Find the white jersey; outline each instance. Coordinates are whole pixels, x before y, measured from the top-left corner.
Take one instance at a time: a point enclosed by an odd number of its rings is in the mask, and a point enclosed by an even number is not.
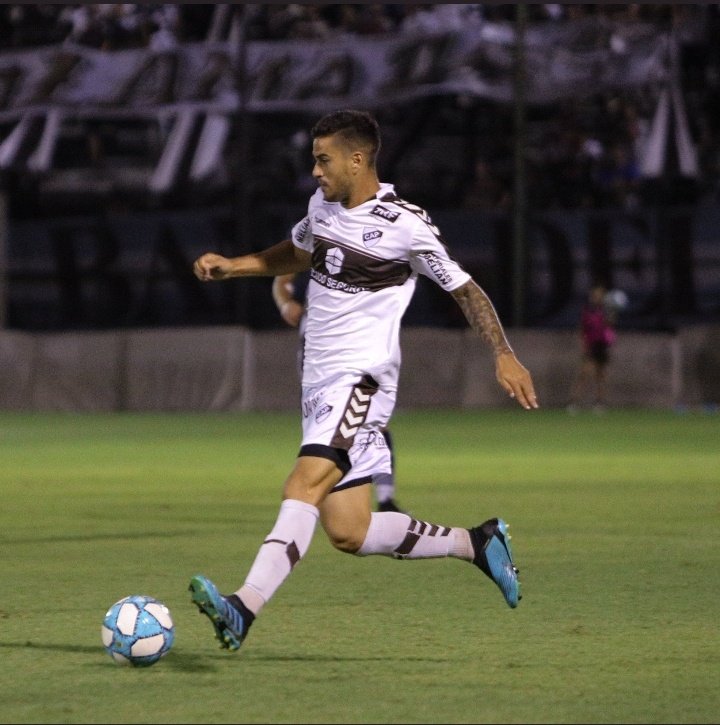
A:
[[[450,256],[437,229],[425,211],[397,197],[391,184],[382,184],[376,196],[352,209],[347,209],[338,202],[326,202],[320,189],[310,198],[307,216],[292,228],[293,244],[313,254],[307,294],[307,316],[304,333],[303,386],[316,386],[341,375],[370,375],[386,390],[396,391],[401,357],[399,341],[400,323],[414,292],[418,273],[423,274],[450,293],[471,278]]]

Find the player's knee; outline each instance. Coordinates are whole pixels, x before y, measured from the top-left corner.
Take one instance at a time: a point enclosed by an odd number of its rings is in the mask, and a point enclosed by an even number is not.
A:
[[[364,536],[360,537],[351,533],[340,534],[336,533],[329,536],[332,546],[336,549],[344,553],[352,554],[356,554],[363,544]]]

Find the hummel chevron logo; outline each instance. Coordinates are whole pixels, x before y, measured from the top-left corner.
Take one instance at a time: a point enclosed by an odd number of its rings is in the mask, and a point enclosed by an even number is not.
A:
[[[359,426],[355,426],[351,427],[346,426],[345,422],[342,422],[339,427],[339,431],[345,438],[349,438],[358,432]]]
[[[353,415],[348,411],[344,418],[344,422],[352,426],[356,426],[356,427],[360,425],[364,419],[364,415]]]
[[[341,424],[339,430],[344,437],[354,436],[359,429],[365,418],[370,405],[371,395],[362,393],[359,389],[355,389]]]
[[[348,451],[353,444],[355,437],[366,420],[369,412],[372,397],[376,390],[376,384],[370,377],[368,382],[364,378],[361,384],[354,387],[346,408],[334,435],[332,444],[337,447]]]

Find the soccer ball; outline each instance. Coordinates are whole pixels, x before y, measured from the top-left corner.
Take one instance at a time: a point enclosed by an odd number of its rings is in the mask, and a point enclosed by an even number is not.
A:
[[[101,629],[102,641],[106,651],[116,663],[135,666],[148,666],[154,664],[170,650],[174,641],[174,625],[168,608],[161,602],[150,596],[132,595],[115,602],[106,613]]]
[[[623,290],[617,289],[612,289],[605,294],[604,301],[605,306],[614,311],[622,310],[626,308],[629,302],[627,294]]]

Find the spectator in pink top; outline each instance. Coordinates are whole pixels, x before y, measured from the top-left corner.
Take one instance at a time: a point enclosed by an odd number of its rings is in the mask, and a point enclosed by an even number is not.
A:
[[[601,413],[606,407],[606,381],[609,358],[609,351],[616,338],[614,314],[606,305],[606,289],[600,285],[596,285],[590,291],[587,301],[582,310],[580,323],[581,363],[580,369],[572,388],[571,401],[568,407],[568,412],[576,412],[578,408],[585,400],[588,390],[592,388],[594,400],[594,410]]]

